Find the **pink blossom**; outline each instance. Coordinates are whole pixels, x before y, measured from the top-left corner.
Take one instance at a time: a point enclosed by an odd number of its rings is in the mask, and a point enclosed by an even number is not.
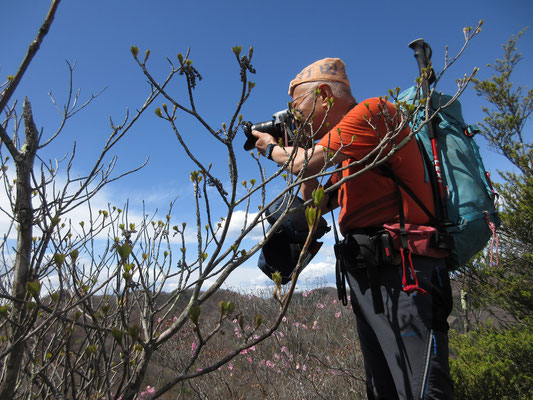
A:
[[[192,342],[191,346],[191,350],[193,354],[195,352],[197,348],[197,344],[194,342]]]
[[[317,308],[322,309],[325,307],[324,304],[320,303],[317,303]]]
[[[244,355],[245,354],[247,354],[248,350],[249,349],[244,349],[239,353]]]
[[[253,362],[252,358],[249,356],[248,355],[247,359],[250,364],[254,363]]]
[[[176,322],[178,320],[177,316],[174,316],[173,321],[174,322]]]
[[[151,395],[153,395],[155,392],[155,388],[148,385],[146,388],[146,392]]]
[[[287,354],[287,355],[289,354],[288,350],[286,346],[284,346],[281,348],[281,352]]]
[[[266,360],[266,365],[270,368],[274,368],[275,365],[272,361],[268,360],[267,362]]]
[[[335,317],[338,318],[341,316],[341,311],[340,311],[336,313],[335,312]]]
[[[159,324],[163,321],[162,318],[158,318],[157,323],[158,321],[158,325]]]
[[[255,345],[251,347],[248,349],[251,351],[256,351],[256,346]]]
[[[287,320],[286,316],[285,315],[282,319],[282,322],[286,322]]]

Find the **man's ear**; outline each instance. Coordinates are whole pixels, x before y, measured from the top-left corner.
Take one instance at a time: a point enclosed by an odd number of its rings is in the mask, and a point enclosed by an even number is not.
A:
[[[319,103],[324,107],[328,107],[328,99],[330,98],[334,98],[333,92],[331,87],[326,83],[322,83],[317,87],[320,91],[318,99]]]

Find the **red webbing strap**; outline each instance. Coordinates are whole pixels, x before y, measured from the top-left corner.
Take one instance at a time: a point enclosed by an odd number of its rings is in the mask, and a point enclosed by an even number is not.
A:
[[[405,218],[402,194],[399,185],[397,185],[397,191],[400,202],[399,211],[400,232],[401,246],[402,244],[401,252],[403,272],[402,285],[404,293],[411,294],[414,292],[418,293],[422,295],[426,294],[427,292],[419,286],[418,280],[413,265],[408,243],[408,234],[405,227]],[[409,263],[409,270],[412,282],[410,284],[408,281],[405,256],[407,256]]]

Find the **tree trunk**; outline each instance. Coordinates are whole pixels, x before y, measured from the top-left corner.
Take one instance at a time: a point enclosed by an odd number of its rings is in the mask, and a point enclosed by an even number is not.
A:
[[[33,227],[33,219],[31,175],[38,143],[38,134],[33,119],[30,103],[25,99],[23,113],[26,139],[21,151],[14,157],[17,178],[14,216],[18,229],[16,254],[12,287],[12,295],[16,300],[12,302],[11,307],[10,318],[15,322],[10,328],[7,347],[12,349],[6,357],[3,367],[0,385],[0,399],[7,400],[14,398],[15,390],[24,356],[25,343],[23,338],[28,329],[27,312],[27,302],[28,298],[26,284],[31,281],[31,258]]]

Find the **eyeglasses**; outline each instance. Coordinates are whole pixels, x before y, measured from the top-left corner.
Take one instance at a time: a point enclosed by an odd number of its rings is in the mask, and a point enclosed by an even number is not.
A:
[[[310,94],[315,92],[317,88],[313,88],[297,97],[292,99],[291,106],[291,111],[296,115],[300,114],[299,115],[301,116],[303,112],[301,109],[295,106],[295,102],[298,100],[300,100],[299,104],[300,103]]]
[[[310,94],[315,92],[316,88],[313,88],[299,96],[295,98],[293,98],[292,103],[293,103],[301,98],[305,98],[306,97]]]

